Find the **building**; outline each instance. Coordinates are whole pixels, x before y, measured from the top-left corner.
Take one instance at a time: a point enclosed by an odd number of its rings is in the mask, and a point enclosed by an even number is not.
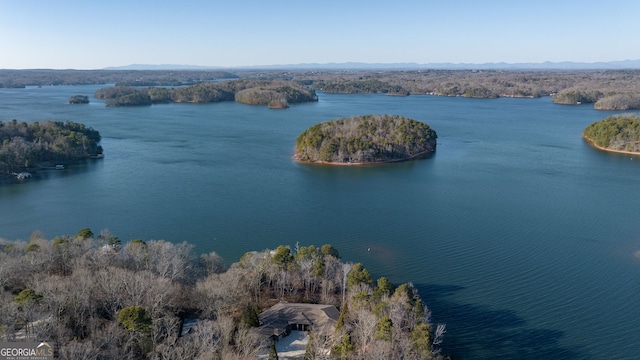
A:
[[[331,305],[280,302],[259,315],[260,326],[256,330],[263,335],[277,341],[288,335],[292,331],[312,331],[321,336],[328,336],[333,334],[340,314],[336,307]]]

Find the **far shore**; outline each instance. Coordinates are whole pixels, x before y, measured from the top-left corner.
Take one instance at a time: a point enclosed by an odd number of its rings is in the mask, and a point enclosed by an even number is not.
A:
[[[585,141],[591,146],[597,149],[604,151],[623,154],[634,155],[640,156],[640,152],[627,151],[623,150],[617,150],[599,146],[591,139],[585,135],[583,134],[582,136]]]
[[[435,153],[435,149],[432,151],[425,151],[405,158],[385,160],[384,161],[362,162],[351,162],[347,163],[339,162],[315,161],[299,160],[297,152],[292,158],[298,162],[303,163],[323,165],[338,166],[362,166],[371,165],[382,164],[407,161],[428,156],[430,154]]]

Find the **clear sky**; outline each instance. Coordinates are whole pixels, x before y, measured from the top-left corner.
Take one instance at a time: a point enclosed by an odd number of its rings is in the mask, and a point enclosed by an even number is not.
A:
[[[149,0],[81,0],[0,0],[0,69],[54,68],[95,69],[133,64],[178,64],[231,67],[235,66],[343,62],[387,63],[456,63],[574,61],[589,62],[640,59],[640,0],[581,1],[463,0],[454,1],[350,0],[226,0],[183,0],[177,1]]]

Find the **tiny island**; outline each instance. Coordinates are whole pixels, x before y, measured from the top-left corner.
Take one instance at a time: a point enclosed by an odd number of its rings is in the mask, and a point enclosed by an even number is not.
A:
[[[297,161],[335,165],[360,165],[404,161],[423,157],[435,151],[437,135],[427,124],[397,115],[364,115],[353,117],[338,119],[314,125],[300,134],[296,140],[296,153],[294,157]]]
[[[611,115],[603,120],[593,123],[586,127],[583,133],[583,138],[591,145],[598,149],[606,151],[637,155],[640,155],[640,116],[628,114]]]
[[[70,97],[68,101],[68,104],[89,104],[89,100],[88,96],[84,95],[74,95]]]

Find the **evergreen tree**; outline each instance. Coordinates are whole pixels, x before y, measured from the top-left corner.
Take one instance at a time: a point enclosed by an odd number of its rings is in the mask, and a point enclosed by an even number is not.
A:
[[[270,346],[270,350],[268,360],[278,360],[278,355],[276,349],[275,343],[276,342],[272,341]]]
[[[255,306],[249,303],[245,306],[239,319],[239,323],[247,327],[255,327],[259,326],[259,320],[258,313]]]

